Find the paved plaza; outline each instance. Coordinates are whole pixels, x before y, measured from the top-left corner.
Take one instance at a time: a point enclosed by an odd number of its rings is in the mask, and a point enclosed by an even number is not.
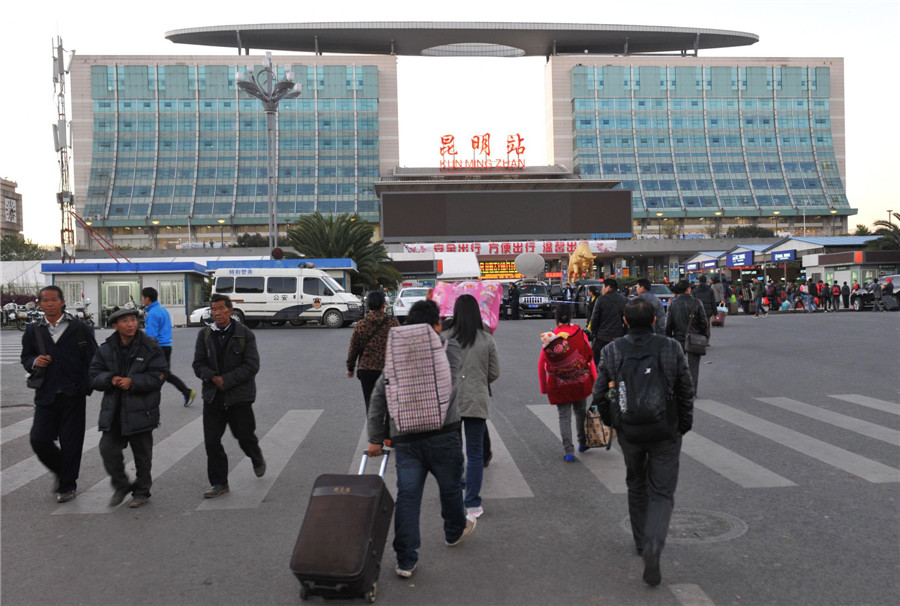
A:
[[[552,320],[502,321],[495,336],[500,351],[501,377],[493,387],[490,427],[494,457],[483,482],[484,513],[473,535],[456,550],[444,547],[435,483],[429,479],[423,506],[420,562],[413,579],[397,579],[389,541],[378,586],[378,604],[516,604],[830,605],[900,603],[900,361],[900,314],[843,312],[835,314],[770,314],[767,318],[729,317],[725,328],[713,330],[710,352],[702,361],[693,432],[685,436],[673,526],[662,559],[662,586],[650,589],[641,580],[643,561],[635,555],[628,529],[624,467],[618,447],[577,454],[575,464],[564,462],[555,409],[539,394],[536,368],[542,332],[552,328]],[[287,328],[256,330],[262,362],[255,411],[269,472],[259,480],[231,437],[224,440],[230,459],[230,493],[212,501],[202,499],[207,485],[200,402],[186,409],[176,388],[163,386],[162,424],[155,432],[151,504],[139,510],[106,507],[111,491],[97,448],[99,393],[88,399],[88,426],[77,499],[59,506],[51,494],[52,478],[34,456],[28,441],[32,411],[19,360],[21,332],[0,332],[2,471],[2,599],[4,604],[298,604],[300,588],[287,566],[315,476],[355,471],[365,442],[364,409],[358,381],[346,378],[344,362],[351,329]],[[190,367],[197,328],[174,331],[173,371],[200,391]],[[396,475],[389,469],[387,481],[393,493]]]

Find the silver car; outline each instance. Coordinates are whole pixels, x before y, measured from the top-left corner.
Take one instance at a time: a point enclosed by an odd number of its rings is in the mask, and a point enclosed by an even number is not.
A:
[[[404,322],[411,306],[418,301],[425,300],[428,292],[429,288],[425,287],[411,287],[401,289],[398,293],[393,304],[393,315],[402,323]]]

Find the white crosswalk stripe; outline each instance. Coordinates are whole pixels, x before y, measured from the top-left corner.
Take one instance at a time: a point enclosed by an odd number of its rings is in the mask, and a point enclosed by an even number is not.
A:
[[[30,417],[21,421],[0,429],[0,444],[16,439],[25,435],[29,434],[33,421],[34,420]]]
[[[674,584],[668,586],[678,602],[682,606],[714,606],[714,602],[703,592],[699,585],[693,584]]]
[[[794,486],[795,483],[700,435],[692,431],[683,436],[682,447],[682,453],[744,488],[765,488]]]
[[[197,418],[157,444],[154,444],[152,462],[152,474],[155,482],[157,478],[174,465],[202,442],[203,436],[202,418]],[[110,509],[107,504],[112,494],[112,490],[108,476],[84,492],[80,492],[75,500],[60,506],[53,513],[54,515],[67,514],[100,514],[109,513]],[[134,463],[132,459],[125,464],[126,470],[133,469]]]
[[[21,365],[20,358],[22,348],[21,343],[22,333],[18,331],[2,331],[0,338],[0,365]],[[8,368],[6,372],[11,371]]]
[[[755,399],[783,409],[875,439],[895,445],[900,445],[900,431],[821,408],[788,398],[780,397]]]
[[[889,402],[862,395],[854,394],[845,394],[843,395],[829,395],[829,397],[841,400],[877,410],[900,416],[900,403],[896,402]]]
[[[267,462],[267,473],[262,479],[255,476],[250,459],[245,456],[229,474],[230,492],[217,498],[205,500],[198,506],[197,510],[215,510],[252,509],[260,505],[296,450],[304,439],[323,411],[319,410],[291,410],[284,415],[260,441],[260,445]]]
[[[0,472],[0,495],[6,495],[50,472],[43,465],[36,456],[32,456],[7,468]],[[94,448],[99,444],[100,436],[99,429],[95,426],[86,431],[82,452],[86,452]]]
[[[603,485],[613,494],[623,494],[627,492],[627,487],[625,481],[625,466],[623,457],[621,452],[614,443],[612,450],[600,449],[592,449],[580,456],[580,460]],[[551,430],[558,440],[561,440],[557,410],[555,406],[546,405],[529,405],[528,408]]]
[[[900,470],[888,466],[827,443],[712,400],[696,400],[695,408],[741,427],[746,430],[827,464],[874,483],[896,482],[900,481]]]

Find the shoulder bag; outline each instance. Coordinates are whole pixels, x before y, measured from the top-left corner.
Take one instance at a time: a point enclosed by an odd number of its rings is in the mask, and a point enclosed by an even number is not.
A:
[[[708,338],[704,335],[691,332],[696,302],[691,311],[686,329],[684,348],[686,353],[698,355],[705,355],[708,344]]]

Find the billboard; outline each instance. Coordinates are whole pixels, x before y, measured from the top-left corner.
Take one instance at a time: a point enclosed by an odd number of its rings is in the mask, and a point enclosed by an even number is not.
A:
[[[591,189],[563,190],[535,189],[531,190],[473,191],[428,191],[384,192],[382,196],[382,234],[386,242],[415,241],[478,241],[488,239],[596,239],[630,238],[632,234],[632,203],[630,190]]]
[[[785,250],[771,253],[771,260],[774,262],[795,261],[796,250]]]
[[[728,254],[726,259],[727,261],[726,266],[730,268],[750,266],[753,265],[754,259],[754,251],[745,251],[741,252]]]

